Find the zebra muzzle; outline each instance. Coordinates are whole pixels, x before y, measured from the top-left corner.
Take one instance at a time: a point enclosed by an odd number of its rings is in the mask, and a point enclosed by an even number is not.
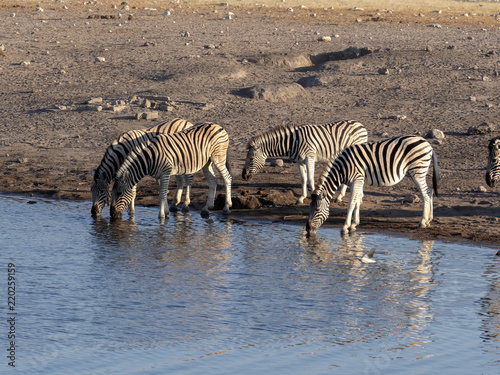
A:
[[[121,219],[122,215],[122,212],[118,210],[117,210],[115,206],[111,206],[110,209],[110,214],[111,218],[116,219]]]
[[[251,179],[252,177],[252,175],[248,173],[246,169],[243,169],[242,174],[242,176],[243,180],[247,181]]]

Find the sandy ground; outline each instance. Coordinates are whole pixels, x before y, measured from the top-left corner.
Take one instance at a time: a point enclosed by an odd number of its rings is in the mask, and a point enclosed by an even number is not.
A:
[[[249,8],[219,5],[194,7],[178,2],[151,10],[129,1],[129,10],[111,8],[111,3],[39,1],[42,12],[33,4],[9,1],[0,6],[0,45],[5,46],[0,53],[0,192],[90,201],[91,170],[98,165],[108,144],[123,131],[151,126],[158,121],[181,117],[194,122],[213,121],[225,127],[229,134],[234,197],[244,191],[264,197],[273,191],[293,199],[300,192],[297,166],[289,162],[282,167],[268,166],[249,183],[240,179],[248,138],[278,124],[324,123],[342,119],[356,119],[366,126],[371,141],[404,134],[426,135],[431,128],[444,131],[444,140],[430,140],[439,157],[440,195],[435,201],[435,220],[429,229],[416,229],[421,213],[421,203],[403,203],[405,196],[417,192],[410,178],[391,188],[366,187],[359,231],[377,230],[408,234],[413,237],[471,241],[500,248],[499,189],[483,189],[488,138],[496,133],[470,134],[469,129],[485,123],[498,126],[500,99],[499,28],[498,11],[466,15],[451,12],[394,12],[351,9],[293,9],[256,6]],[[233,215],[305,223],[308,205],[297,207],[276,199],[258,209],[233,209]],[[285,85],[296,90],[298,82],[302,86],[287,97],[279,95],[272,101],[244,96],[245,90],[256,85]],[[138,204],[157,205],[156,183],[148,178],[139,183]],[[192,211],[200,210],[208,192],[202,173],[196,175]],[[331,207],[331,217],[324,225],[340,227],[345,217],[346,205]],[[371,52],[358,58],[335,60],[350,46]],[[157,112],[158,119],[136,119],[141,112]],[[143,108],[144,97],[163,108]],[[91,98],[102,98],[102,103],[86,105]],[[385,68],[389,74],[378,73]]]

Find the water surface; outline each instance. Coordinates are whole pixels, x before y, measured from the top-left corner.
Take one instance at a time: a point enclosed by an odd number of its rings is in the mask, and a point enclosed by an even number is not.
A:
[[[1,253],[3,326],[1,336],[5,354],[8,348],[7,264],[14,263],[16,271],[16,371],[20,373],[69,374],[133,374],[137,373],[206,374],[317,374],[340,373],[359,374],[436,373],[440,371],[468,374],[499,372],[500,295],[497,250],[485,247],[410,239],[363,232],[342,238],[338,229],[321,227],[316,239],[307,239],[301,226],[261,221],[242,221],[213,214],[206,220],[197,213],[172,215],[163,224],[158,221],[156,208],[137,207],[136,218],[110,223],[108,216],[94,221],[90,216],[90,204],[35,199],[36,204],[29,204],[29,199],[0,196]],[[376,249],[374,264],[361,263],[357,258],[372,248]],[[2,356],[1,371],[9,369],[7,356]]]

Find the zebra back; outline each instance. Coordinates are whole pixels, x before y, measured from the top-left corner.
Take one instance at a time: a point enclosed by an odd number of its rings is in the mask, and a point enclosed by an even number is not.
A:
[[[357,121],[347,120],[318,125],[308,125],[296,126],[292,125],[278,126],[252,138],[248,143],[247,147],[261,148],[268,157],[287,156],[293,161],[297,161],[307,156],[319,161],[329,161],[335,158],[342,150],[351,145],[366,142],[368,138],[367,132],[363,125]]]
[[[313,157],[319,161],[330,161],[336,158],[339,153],[348,147],[356,144],[365,143],[368,139],[368,132],[360,122],[351,120],[347,120],[319,125],[307,125],[297,128],[298,137],[297,138],[296,149],[292,151],[291,158],[296,159],[306,156]]]
[[[340,153],[338,157],[326,168],[322,175],[316,192],[331,200],[335,192],[342,184],[349,185],[359,176],[363,176],[367,184],[378,186],[390,186],[400,182],[409,170],[416,174],[427,173],[432,157],[434,164],[434,174],[433,179],[435,192],[437,196],[437,159],[431,146],[424,138],[417,136],[401,136],[378,142],[369,142],[350,146]]]
[[[150,175],[156,178],[166,172],[173,175],[192,174],[200,170],[211,160],[221,160],[226,164],[229,139],[227,132],[219,125],[212,123],[205,123],[176,133],[168,134],[157,134],[147,140],[145,147],[139,150],[134,150],[129,153],[116,173],[116,181],[115,186],[120,192],[129,189],[136,184],[146,175]]]
[[[96,170],[94,180],[99,179],[109,183],[113,178],[116,172],[127,156],[132,150],[139,151],[146,145],[148,141],[157,134],[178,132],[193,126],[189,121],[178,118],[173,120],[161,122],[149,128],[138,130],[132,130],[124,133],[114,140],[106,150],[100,164]]]

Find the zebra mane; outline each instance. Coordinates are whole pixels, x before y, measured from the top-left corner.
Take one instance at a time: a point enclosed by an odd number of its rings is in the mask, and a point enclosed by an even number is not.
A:
[[[115,177],[116,180],[120,180],[123,182],[129,183],[131,181],[128,181],[130,176],[129,170],[134,164],[137,160],[143,154],[145,149],[155,141],[150,138],[144,138],[144,140],[140,147],[139,146],[129,152],[116,172]],[[154,139],[157,140],[156,136]],[[135,183],[132,184],[135,185]]]
[[[300,127],[299,125],[287,124],[285,125],[279,125],[253,137],[248,141],[246,148],[253,147],[261,145],[265,141],[271,138],[274,138],[275,135],[282,133],[287,133],[295,131],[296,129]]]

